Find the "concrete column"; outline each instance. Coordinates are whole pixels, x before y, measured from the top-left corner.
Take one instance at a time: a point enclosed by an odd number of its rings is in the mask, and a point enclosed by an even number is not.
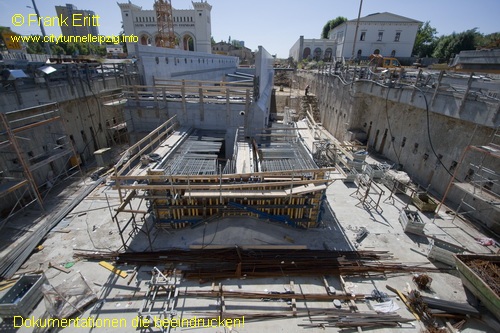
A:
[[[299,39],[299,49],[298,62],[301,62],[303,59],[303,54],[304,40],[304,36],[300,36]]]

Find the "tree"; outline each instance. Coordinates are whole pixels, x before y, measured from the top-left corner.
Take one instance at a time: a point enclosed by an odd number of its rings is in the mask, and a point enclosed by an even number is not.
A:
[[[57,55],[64,55],[66,53],[64,49],[60,46],[56,44],[52,44],[51,47],[52,54]]]
[[[124,53],[128,53],[127,44],[127,43],[123,41],[123,35],[124,37],[125,33],[123,29],[123,25],[122,24],[122,29],[119,34],[120,38],[120,39],[122,42],[119,44],[122,46],[123,50]]]
[[[69,55],[75,56],[78,55],[78,51],[79,52],[75,44],[73,43],[67,43],[66,47],[65,45],[66,54]]]
[[[447,61],[454,55],[459,53],[464,50],[475,50],[477,42],[482,36],[481,34],[477,32],[477,27],[458,34],[457,33],[453,33],[447,36],[442,36],[438,41],[433,53],[433,57],[442,59]]]
[[[486,49],[496,49],[500,48],[500,34],[498,31],[497,33],[493,33],[486,35],[481,36],[477,38],[477,42],[476,46],[477,48]]]
[[[26,47],[27,53],[32,54],[43,54],[45,50],[44,49],[43,45],[40,41],[42,40],[42,36],[38,35],[39,37],[39,42],[34,42],[32,41],[33,39],[29,42],[26,43]],[[36,35],[30,35],[33,36],[38,36]]]
[[[340,16],[338,16],[338,17],[332,20],[329,20],[324,26],[321,33],[321,38],[324,39],[328,39],[330,31],[336,27],[347,21],[347,18]]]
[[[421,25],[417,31],[416,39],[413,47],[412,54],[418,57],[426,57],[431,56],[437,43],[437,39],[436,35],[437,33],[436,29],[431,26],[429,21],[428,21]]]
[[[107,53],[105,45],[95,44],[90,44],[89,47],[91,54],[101,56],[106,56]],[[111,45],[115,45],[113,42]]]

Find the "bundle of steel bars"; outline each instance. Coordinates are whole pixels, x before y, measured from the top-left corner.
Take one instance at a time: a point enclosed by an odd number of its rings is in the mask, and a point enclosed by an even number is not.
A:
[[[351,328],[362,327],[362,328],[385,327],[398,327],[403,322],[411,322],[413,319],[404,318],[399,315],[388,313],[389,314],[381,313],[350,313],[343,315],[328,315],[323,319],[313,319],[314,323],[310,324],[299,324],[299,326],[310,327],[328,327]]]
[[[320,327],[318,328],[333,327],[351,328],[362,327],[366,328],[381,327],[401,327],[401,323],[407,323],[415,320],[412,318],[404,318],[399,315],[390,313],[373,313],[361,312],[353,313],[348,310],[336,309],[308,309],[306,310],[299,310],[294,314],[287,312],[277,312],[269,311],[257,313],[251,312],[240,313],[232,312],[224,312],[224,318],[240,318],[244,317],[246,322],[267,320],[284,319],[295,317],[303,317],[311,323],[298,324],[298,326],[309,328]],[[212,317],[205,312],[202,316],[196,318],[218,318],[219,313],[214,313]]]
[[[238,248],[231,248],[227,249],[177,250],[154,252],[128,253],[110,253],[106,256],[102,254],[76,253],[77,257],[89,259],[110,260],[115,259],[118,264],[150,265],[171,264],[177,265],[183,271],[186,278],[203,280],[212,279],[221,279],[235,277],[243,277],[252,278],[286,276],[315,276],[324,274],[337,275],[363,275],[369,273],[387,274],[391,273],[434,271],[438,269],[425,267],[418,265],[407,265],[391,261],[391,254],[385,251],[350,251],[340,252],[320,250],[245,250]]]
[[[500,297],[500,267],[498,262],[484,260],[478,259],[473,259],[464,261],[469,268],[473,271]]]

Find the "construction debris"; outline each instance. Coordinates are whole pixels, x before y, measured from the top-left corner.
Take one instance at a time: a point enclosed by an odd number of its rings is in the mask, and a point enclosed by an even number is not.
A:
[[[316,327],[321,328],[331,327],[346,328],[354,328],[358,327],[365,328],[388,327],[401,327],[401,323],[408,323],[414,320],[412,319],[404,318],[395,314],[373,313],[351,313],[344,315],[327,315],[317,319],[313,317],[313,324],[300,324],[297,326],[312,328]]]
[[[468,267],[474,271],[481,279],[487,283],[498,296],[500,296],[500,273],[499,266],[497,262],[490,261],[478,259],[474,260],[470,260],[466,262]]]
[[[72,271],[70,270],[65,268],[65,267],[54,265],[50,262],[49,262],[48,266],[49,268],[53,268],[65,273],[68,274]]]
[[[426,274],[417,274],[412,278],[413,282],[417,285],[418,289],[422,290],[426,290],[430,289],[430,286],[432,282],[432,278],[430,277]]]
[[[47,283],[42,286],[42,290],[47,311],[52,317],[61,319],[70,317],[77,312],[81,314],[83,308],[97,300],[97,295],[93,292],[91,287],[87,283],[81,274],[76,274],[76,275],[55,287]]]
[[[12,246],[10,252],[4,257],[0,259],[0,278],[11,278],[42,240],[50,230],[63,220],[64,217],[70,212],[101,183],[106,179],[101,177],[99,180],[90,185],[85,188],[67,204],[55,213],[56,214],[46,216],[40,219],[40,222],[32,232],[28,234],[23,242],[19,242],[16,246]]]
[[[118,269],[109,263],[104,261],[102,261],[98,263],[100,264],[99,265],[118,275],[123,278],[125,278],[129,275],[127,273],[123,271]]]
[[[361,243],[364,239],[365,238],[366,238],[369,233],[367,229],[365,227],[361,227],[359,231],[357,232],[355,240],[357,243]]]
[[[401,299],[408,309],[414,316],[417,321],[421,320],[421,316],[418,312],[414,307],[413,305],[401,291],[392,287],[388,285],[386,285],[386,288],[391,291],[398,295],[400,299]]]

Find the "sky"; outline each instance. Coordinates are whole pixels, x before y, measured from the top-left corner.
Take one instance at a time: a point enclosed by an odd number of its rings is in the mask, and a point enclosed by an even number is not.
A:
[[[256,50],[260,44],[271,54],[276,54],[278,58],[288,58],[289,50],[302,34],[306,38],[320,38],[321,31],[326,22],[341,15],[350,19],[357,18],[360,1],[353,0],[209,0],[207,2],[212,5],[212,34],[215,41],[242,40],[249,49]],[[432,27],[436,28],[439,36],[476,28],[483,34],[500,32],[500,21],[498,17],[500,10],[500,0],[422,0],[418,1],[402,0],[364,0],[361,13],[362,17],[377,12],[389,12],[424,22],[429,21]],[[121,30],[121,13],[115,0],[35,0],[41,16],[56,16],[55,6],[70,3],[81,9],[93,10],[99,17],[99,33],[106,35],[117,35]],[[0,0],[0,26],[7,26],[19,34],[41,34],[38,26],[25,24],[17,27],[12,24],[12,18],[16,13],[25,16],[34,13],[33,9],[32,0]],[[192,2],[187,0],[172,0],[172,6],[176,9],[192,9]],[[131,0],[144,9],[153,9],[154,0]],[[47,34],[61,34],[60,27],[46,27]],[[129,0],[118,0],[118,2],[126,2]]]

